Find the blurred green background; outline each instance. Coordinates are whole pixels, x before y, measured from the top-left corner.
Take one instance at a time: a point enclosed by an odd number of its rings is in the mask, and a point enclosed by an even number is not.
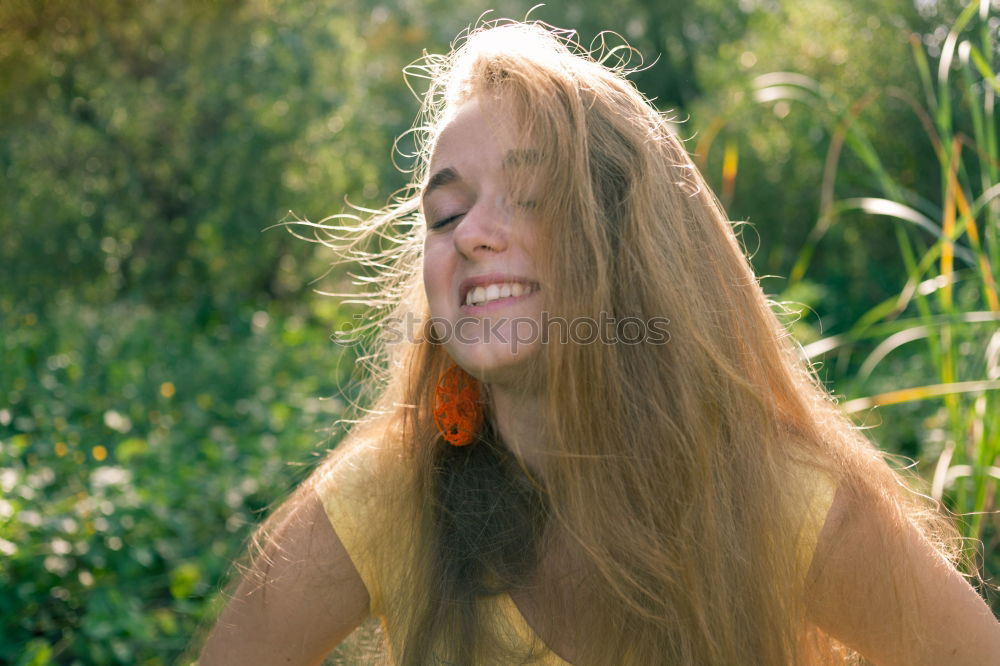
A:
[[[175,662],[212,609],[226,574],[254,524],[300,480],[343,432],[334,423],[358,394],[357,349],[330,341],[359,311],[315,292],[348,289],[350,269],[322,248],[270,227],[290,213],[316,221],[351,204],[379,208],[406,179],[391,163],[393,138],[409,128],[418,106],[400,71],[426,49],[438,53],[491,5],[468,0],[368,2],[3,0],[0,11],[0,664],[162,664]],[[989,3],[928,0],[702,0],[585,0],[537,7],[530,16],[579,31],[586,44],[602,30],[614,30],[646,56],[647,67],[632,77],[642,91],[681,122],[676,127],[734,219],[750,221],[742,235],[767,292],[786,304],[787,321],[833,392],[882,447],[911,458],[925,490],[965,517],[962,534],[982,540],[976,554],[987,579],[1000,573],[995,505],[1000,447],[1000,303],[995,100],[998,16]],[[533,3],[510,1],[486,17],[524,17]]]

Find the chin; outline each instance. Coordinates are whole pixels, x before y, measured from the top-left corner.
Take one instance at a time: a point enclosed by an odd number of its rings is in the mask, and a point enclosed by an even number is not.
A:
[[[447,350],[452,359],[467,372],[481,382],[489,384],[499,384],[527,388],[535,383],[534,375],[542,368],[539,345],[528,345],[513,352],[508,344],[478,344],[449,346]]]

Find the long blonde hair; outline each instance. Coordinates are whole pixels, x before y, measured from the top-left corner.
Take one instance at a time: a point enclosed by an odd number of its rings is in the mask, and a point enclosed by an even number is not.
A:
[[[443,444],[434,427],[431,407],[436,380],[450,363],[445,350],[426,336],[377,348],[371,365],[373,393],[364,431],[397,442],[412,459],[424,517],[410,531],[412,570],[398,608],[409,614],[396,662],[416,666],[437,658],[460,664],[506,663],[514,658],[480,615],[478,600],[523,586],[540,560],[546,530],[557,530],[582,568],[581,580],[593,618],[574,640],[587,664],[752,664],[853,663],[854,655],[808,622],[802,600],[807,564],[795,544],[812,528],[801,507],[808,499],[802,469],[824,472],[854,506],[879,507],[897,524],[914,523],[952,561],[958,560],[954,529],[914,493],[838,407],[803,358],[760,287],[731,223],[662,114],[630,83],[614,52],[589,53],[568,34],[537,23],[498,22],[475,29],[446,57],[427,57],[417,69],[431,80],[417,132],[419,152],[412,185],[392,206],[357,225],[319,228],[325,241],[343,251],[344,230],[391,239],[352,257],[377,270],[373,299],[385,317],[426,319],[429,313],[419,278],[424,226],[418,201],[437,134],[454,109],[475,96],[538,154],[539,165],[511,186],[547,193],[535,201],[547,310],[565,318],[669,318],[669,344],[549,344],[541,354],[545,393],[545,465],[537,474],[516,463],[488,421],[479,446],[459,454]],[[458,517],[450,503],[453,483],[483,506],[502,506],[504,515]],[[447,548],[447,538],[461,528],[476,532],[480,541],[457,553]],[[465,476],[448,472],[458,454],[478,461]],[[905,581],[895,581],[904,607],[909,607]]]

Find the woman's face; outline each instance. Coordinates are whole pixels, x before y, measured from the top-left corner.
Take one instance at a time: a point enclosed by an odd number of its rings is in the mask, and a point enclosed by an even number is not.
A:
[[[508,177],[516,170],[533,169],[532,150],[513,144],[504,128],[473,99],[462,105],[440,134],[431,161],[428,181],[423,194],[422,208],[427,227],[424,245],[424,284],[437,339],[442,341],[453,360],[482,381],[518,385],[540,345],[543,293],[535,262],[536,228],[530,214],[531,200],[510,201]]]

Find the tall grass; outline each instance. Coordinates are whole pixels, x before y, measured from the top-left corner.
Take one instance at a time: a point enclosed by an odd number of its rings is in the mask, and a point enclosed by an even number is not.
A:
[[[920,454],[932,495],[961,516],[963,536],[984,541],[987,573],[1000,574],[1000,527],[995,513],[1000,465],[1000,304],[997,285],[1000,265],[1000,194],[996,98],[1000,85],[996,72],[997,50],[989,23],[990,3],[986,0],[970,3],[951,26],[934,69],[918,36],[911,36],[912,53],[922,86],[923,100],[897,87],[875,90],[846,103],[815,80],[799,73],[777,72],[760,76],[753,82],[756,102],[804,103],[829,128],[831,139],[825,160],[818,217],[790,273],[789,290],[803,283],[818,245],[832,227],[860,214],[872,224],[892,224],[906,276],[894,296],[861,314],[845,331],[805,345],[806,356],[815,362],[837,354],[836,368],[856,367],[850,376],[834,377],[837,392],[848,396],[842,408],[860,418],[873,408],[918,401],[934,405],[933,427],[925,432]],[[909,189],[888,169],[860,121],[871,105],[890,98],[903,101],[919,120],[937,158],[925,167],[938,173],[939,192],[926,194]],[[838,199],[835,193],[845,149],[859,161],[871,182],[871,196]],[[905,356],[922,358],[903,386],[884,361]],[[733,147],[727,144],[723,168],[724,185],[735,178]]]

